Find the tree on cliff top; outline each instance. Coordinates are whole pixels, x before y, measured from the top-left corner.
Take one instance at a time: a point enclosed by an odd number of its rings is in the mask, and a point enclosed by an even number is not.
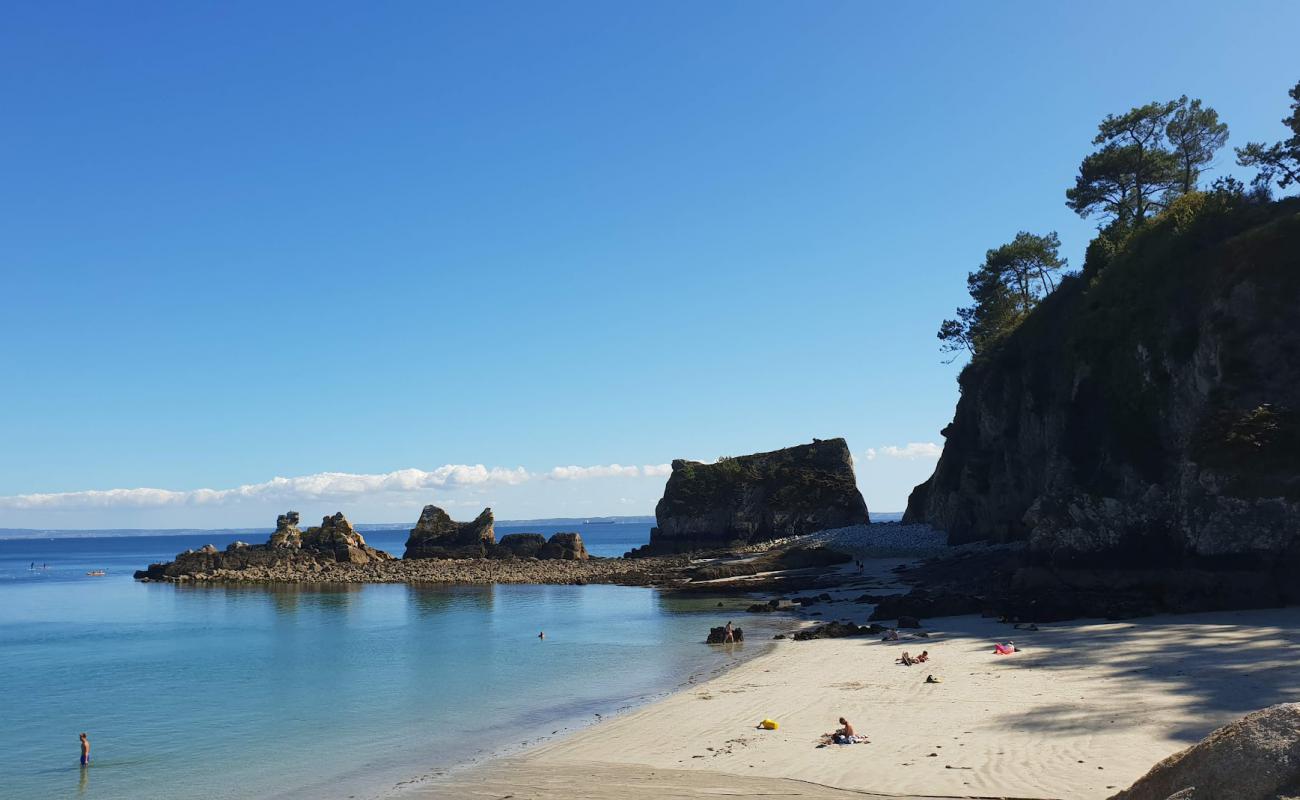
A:
[[[957,309],[957,319],[944,319],[937,334],[943,352],[957,355],[964,351],[974,356],[1015,328],[1019,323],[1055,285],[1055,275],[1067,266],[1067,261],[1059,256],[1060,241],[1056,232],[1039,235],[1021,231],[1012,242],[987,251],[984,263],[967,277],[968,291],[973,301],[972,305]]]
[[[1238,163],[1242,166],[1254,166],[1259,170],[1253,182],[1256,187],[1267,187],[1275,178],[1280,188],[1285,188],[1294,183],[1300,184],[1300,81],[1288,92],[1292,100],[1291,115],[1281,121],[1291,130],[1292,135],[1284,141],[1269,146],[1262,143],[1250,143],[1236,150]]]
[[[1066,190],[1067,205],[1084,218],[1099,213],[1109,222],[1124,225],[1139,223],[1165,207],[1170,200],[1195,188],[1197,179],[1226,141],[1228,133],[1226,124],[1219,122],[1217,112],[1184,95],[1176,101],[1152,102],[1119,115],[1107,115],[1100,124],[1092,143],[1102,148],[1082,159],[1075,186]]]
[[[1166,127],[1166,134],[1178,164],[1179,193],[1185,194],[1195,189],[1202,170],[1210,164],[1215,153],[1224,146],[1228,137],[1228,126],[1220,121],[1214,108],[1202,107],[1200,99],[1189,100],[1185,95],[1178,100],[1178,105]]]

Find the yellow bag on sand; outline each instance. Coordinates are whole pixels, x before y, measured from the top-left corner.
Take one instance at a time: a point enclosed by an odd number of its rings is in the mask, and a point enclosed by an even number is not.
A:
[[[778,729],[779,725],[777,722],[771,719],[764,719],[759,725],[759,727],[768,730],[774,730]]]

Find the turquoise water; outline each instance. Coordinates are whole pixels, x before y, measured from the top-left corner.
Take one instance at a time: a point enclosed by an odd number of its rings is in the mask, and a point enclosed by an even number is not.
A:
[[[723,622],[714,602],[673,600],[653,590],[610,586],[415,587],[392,585],[333,587],[182,587],[134,582],[127,571],[178,549],[174,536],[112,539],[0,541],[0,796],[19,798],[199,798],[372,796],[397,783],[590,721],[674,688],[691,675],[722,667],[744,654],[699,644],[709,625]],[[92,741],[92,766],[84,771],[77,766],[77,734],[84,729]],[[107,568],[108,577],[88,578],[85,570]],[[599,549],[599,532],[583,532]],[[384,534],[368,538],[384,547]]]

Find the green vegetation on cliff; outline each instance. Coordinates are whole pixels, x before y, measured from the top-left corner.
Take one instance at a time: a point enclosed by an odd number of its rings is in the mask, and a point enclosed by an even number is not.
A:
[[[936,473],[912,493],[905,518],[945,529],[953,543],[982,539],[1028,541],[1032,552],[1055,562],[1090,558],[1133,566],[1209,557],[1220,563],[1300,564],[1300,327],[1300,198],[1273,201],[1262,181],[1251,191],[1232,178],[1219,179],[1207,190],[1195,189],[1196,160],[1180,160],[1169,130],[1180,109],[1200,114],[1201,153],[1221,146],[1217,118],[1193,102],[1145,105],[1123,116],[1125,125],[1165,134],[1142,145],[1150,158],[1153,142],[1167,149],[1143,178],[1114,175],[1115,185],[1131,187],[1108,206],[1081,206],[1073,189],[1070,204],[1081,213],[1105,212],[1107,222],[1086,253],[1085,265],[980,341],[959,378],[961,396]],[[1286,147],[1280,143],[1276,154],[1285,163]],[[1285,174],[1269,173],[1282,186]]]

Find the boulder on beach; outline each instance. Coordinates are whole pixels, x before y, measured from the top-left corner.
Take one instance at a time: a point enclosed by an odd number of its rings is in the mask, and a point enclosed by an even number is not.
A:
[[[456,522],[442,509],[434,505],[426,505],[415,526],[410,532],[403,557],[407,559],[430,558],[457,559],[486,557],[489,548],[496,546],[493,515],[490,508],[485,508],[476,519],[470,522]]]
[[[827,638],[839,638],[857,636],[873,635],[882,632],[885,628],[876,624],[865,626],[859,626],[850,622],[831,622],[815,628],[798,631],[793,635],[793,639],[800,641]]]
[[[856,483],[851,456],[845,439],[836,438],[769,452],[721,459],[712,464],[676,459],[662,498],[656,506],[656,527],[652,529],[650,543],[628,554],[635,557],[746,545],[784,537],[868,523],[868,510]]]
[[[1213,732],[1202,741],[1160,762],[1129,788],[1112,796],[1111,800],[1216,800],[1220,798],[1236,800],[1283,800],[1300,797],[1300,702],[1276,705],[1250,714]]]

